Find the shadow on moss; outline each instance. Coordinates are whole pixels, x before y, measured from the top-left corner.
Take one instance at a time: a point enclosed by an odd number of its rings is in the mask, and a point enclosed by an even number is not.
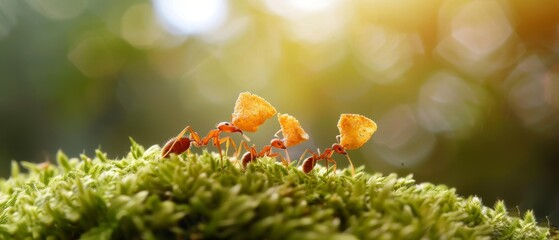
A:
[[[457,239],[546,239],[549,229],[537,226],[532,211],[527,211],[522,219],[510,216],[503,202],[498,202],[493,208],[485,207],[477,197],[464,198],[456,195],[455,190],[446,186],[427,183],[418,184],[409,176],[400,178],[393,174],[386,176],[364,173],[361,168],[353,178],[348,170],[326,174],[326,169],[318,167],[310,174],[305,174],[294,167],[285,168],[273,159],[263,158],[242,170],[238,164],[228,161],[221,167],[217,153],[190,154],[161,159],[159,145],[146,149],[132,141],[131,151],[125,158],[113,160],[98,150],[94,159],[84,155],[69,159],[62,151],[57,154],[57,165],[21,163],[30,173],[22,174],[17,163],[12,163],[12,178],[0,181],[0,236],[4,239],[262,239]]]

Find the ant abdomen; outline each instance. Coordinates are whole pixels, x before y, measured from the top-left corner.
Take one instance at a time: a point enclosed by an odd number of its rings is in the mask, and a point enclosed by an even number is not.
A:
[[[164,146],[162,150],[162,156],[163,158],[167,158],[171,152],[178,155],[188,150],[191,144],[191,140],[189,138],[183,137],[176,141],[175,142],[176,138],[171,138]]]
[[[316,159],[312,156],[307,158],[303,161],[302,168],[302,169],[304,173],[308,173],[313,170],[316,163]]]
[[[251,154],[251,152],[247,152],[242,156],[241,160],[242,158],[242,164],[243,168],[247,168],[246,167],[248,164],[249,163],[253,161],[255,157],[254,158]]]

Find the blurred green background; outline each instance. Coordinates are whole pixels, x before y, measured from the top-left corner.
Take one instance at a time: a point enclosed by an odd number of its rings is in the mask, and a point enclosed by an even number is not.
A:
[[[10,160],[41,162],[53,158],[58,148],[75,157],[82,152],[91,155],[98,146],[112,157],[125,156],[129,146],[129,135],[145,146],[163,143],[188,124],[203,135],[221,121],[229,121],[237,95],[244,90],[263,96],[281,112],[296,116],[312,139],[289,150],[294,159],[306,148],[329,148],[338,133],[336,124],[340,113],[360,113],[375,120],[380,127],[369,143],[349,153],[357,165],[365,165],[367,170],[385,173],[414,174],[416,179],[456,187],[461,195],[477,194],[489,205],[503,198],[512,211],[534,209],[541,222],[548,216],[552,223],[559,223],[559,0],[514,1],[392,0],[347,1],[341,0],[264,0],[260,1],[192,0],[115,1],[87,0],[0,0],[0,148],[1,176],[8,177]],[[267,144],[279,126],[275,117],[264,124],[259,132],[248,134],[259,146]],[[339,166],[347,166],[346,159],[338,156]]]

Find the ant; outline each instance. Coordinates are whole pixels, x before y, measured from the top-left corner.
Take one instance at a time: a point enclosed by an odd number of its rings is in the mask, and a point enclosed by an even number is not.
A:
[[[244,146],[247,151],[241,158],[241,160],[243,168],[246,168],[247,164],[257,159],[265,156],[272,157],[274,158],[279,156],[282,162],[286,167],[288,164],[284,158],[278,153],[273,153],[271,148],[286,149],[286,147],[283,141],[277,138],[270,141],[272,142],[268,145],[264,146],[260,152],[256,152],[258,151],[253,143],[253,146],[249,148],[245,141],[242,142],[242,146]]]
[[[349,156],[346,151],[347,150],[357,149],[367,142],[377,129],[376,123],[372,120],[364,116],[357,114],[341,114],[337,126],[341,135],[336,136],[337,143],[334,143],[331,148],[325,149],[324,153],[320,154],[320,152],[317,148],[317,154],[307,149],[300,158],[300,161],[306,153],[309,152],[313,155],[309,157],[302,162],[302,170],[306,173],[311,172],[318,160],[326,160],[326,167],[328,170],[328,162],[334,162],[334,172],[337,165],[332,156],[335,152],[346,156],[351,166],[352,175],[355,175],[355,168]]]
[[[287,160],[282,160],[282,161],[286,167],[291,163],[289,153],[287,150],[287,147],[293,146],[305,141],[309,139],[308,135],[301,126],[298,120],[294,117],[287,114],[278,114],[278,120],[281,128],[274,135],[276,138],[272,140],[272,142],[277,141],[275,142],[280,142],[285,146],[284,150],[287,158]],[[284,138],[280,138],[279,136],[280,132]]]
[[[238,132],[244,137],[246,141],[251,141],[242,131],[255,132],[262,123],[276,112],[275,108],[264,99],[248,92],[240,93],[234,107],[234,112],[231,117],[231,122],[221,122],[202,139],[190,126],[185,127],[176,137],[169,140],[162,149],[162,157],[167,158],[170,153],[179,154],[189,149],[192,142],[198,147],[206,146],[211,140],[218,149],[220,155],[220,159],[223,160],[223,156],[221,150],[221,144],[227,143],[226,153],[230,142],[237,153],[237,147],[234,141],[229,137],[220,138],[220,132],[227,132],[231,133]],[[182,137],[188,132],[190,132],[189,137]]]
[[[334,143],[331,148],[326,148],[321,155],[319,148],[316,153],[311,150],[307,149],[303,154],[300,159],[300,161],[307,152],[308,152],[312,155],[304,160],[302,164],[302,168],[303,172],[308,173],[313,170],[315,166],[317,161],[322,160],[326,161],[326,167],[328,170],[328,162],[332,162],[334,165],[334,172],[336,169],[337,165],[336,161],[332,157],[334,153],[337,153],[346,156],[349,162],[351,167],[352,175],[355,175],[355,170],[354,166],[345,149],[340,143],[339,145],[339,140],[340,136],[339,135],[336,137],[338,143]]]
[[[282,162],[286,167],[291,163],[289,153],[287,149],[288,146],[287,139],[286,137],[280,138],[279,135],[280,132],[283,133],[283,129],[279,129],[274,135],[275,138],[271,140],[271,141],[270,145],[277,148],[282,149],[284,149],[287,159],[283,159],[282,157]]]
[[[173,153],[178,155],[188,150],[193,142],[194,146],[200,147],[208,145],[211,140],[213,145],[217,147],[220,155],[221,160],[223,160],[223,157],[221,149],[221,144],[231,142],[234,148],[237,149],[237,148],[233,140],[229,137],[220,138],[220,132],[227,132],[231,133],[238,132],[248,141],[250,141],[248,137],[244,135],[243,131],[232,124],[228,122],[221,122],[203,138],[202,138],[189,126],[185,127],[176,137],[170,139],[164,146],[162,150],[162,158],[168,158],[169,154]],[[191,132],[190,133],[189,137],[183,137],[187,132]]]

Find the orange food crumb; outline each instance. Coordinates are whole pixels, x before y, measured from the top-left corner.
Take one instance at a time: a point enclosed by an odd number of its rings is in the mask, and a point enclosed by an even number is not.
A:
[[[232,122],[235,126],[244,131],[251,132],[257,131],[258,127],[264,123],[268,119],[277,113],[276,109],[268,102],[264,99],[254,94],[247,92],[242,92],[239,96],[235,104],[234,111],[232,115]]]
[[[287,147],[291,146],[296,145],[309,139],[308,135],[301,126],[298,120],[292,116],[285,114],[278,114],[278,120],[280,124],[282,133],[285,139],[285,146]]]
[[[340,132],[341,138],[340,143],[345,149],[350,150],[359,148],[369,140],[373,134],[377,129],[376,123],[372,120],[364,116],[357,114],[342,114],[339,120],[337,125]]]

